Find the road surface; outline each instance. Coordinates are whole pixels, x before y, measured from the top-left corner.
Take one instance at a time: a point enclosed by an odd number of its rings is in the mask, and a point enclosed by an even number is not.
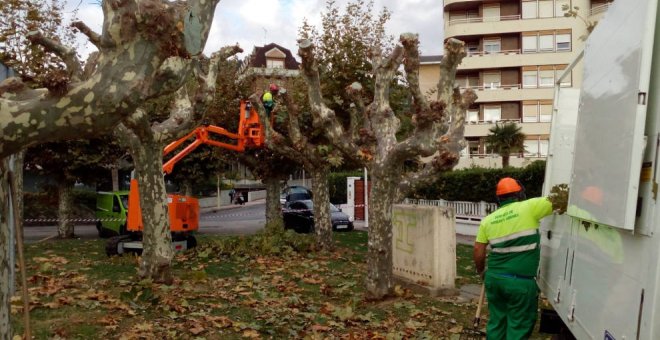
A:
[[[265,223],[265,202],[262,200],[241,206],[224,207],[219,210],[215,211],[208,209],[202,209],[200,216],[200,227],[199,234],[222,235],[233,235],[252,234],[262,229]],[[25,242],[31,243],[57,235],[57,226],[27,226],[25,229]],[[94,224],[86,225],[75,225],[75,235],[82,239],[93,239],[98,238],[98,233]]]

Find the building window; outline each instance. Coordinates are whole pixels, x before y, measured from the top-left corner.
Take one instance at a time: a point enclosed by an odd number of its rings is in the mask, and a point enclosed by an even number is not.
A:
[[[572,72],[569,72],[569,73],[565,78],[561,79],[560,87],[571,87],[572,85]],[[557,65],[559,66],[556,66],[556,79],[559,79],[562,74],[563,74],[566,67],[565,65],[560,65],[562,66]]]
[[[553,87],[554,85],[554,76],[555,72],[553,68],[549,70],[543,70],[539,71],[539,87]]]
[[[468,86],[472,88],[475,87],[477,87],[479,83],[479,78],[477,77],[469,77],[467,78],[468,84]]]
[[[484,73],[483,75],[483,79],[484,83],[483,85],[485,89],[496,89],[500,87],[501,85],[501,76],[499,72],[497,73]]]
[[[537,52],[537,37],[536,35],[532,35],[530,36],[523,36],[522,39],[522,45],[523,53],[533,53]]]
[[[555,16],[558,17],[564,17],[564,13],[563,6],[566,5],[567,7],[570,6],[569,0],[555,0]]]
[[[551,122],[552,120],[552,104],[550,103],[544,103],[542,102],[539,106],[540,116],[539,114],[540,122]]]
[[[483,20],[486,21],[500,21],[500,8],[499,4],[491,4],[487,5],[484,5],[483,10]]]
[[[478,122],[479,118],[479,111],[477,110],[468,110],[467,113],[467,121],[470,122],[474,122],[474,123]]]
[[[549,144],[549,140],[541,139],[539,141],[539,152],[541,157],[544,157],[548,155]]]
[[[554,38],[553,34],[542,34],[544,35],[539,35],[539,51],[547,52],[549,51],[553,51],[554,49]]]
[[[523,103],[523,117],[522,119],[523,123],[524,123],[538,122],[538,103],[536,102],[532,102],[530,103]]]
[[[522,18],[525,19],[529,19],[536,18],[537,16],[537,2],[536,0],[533,0],[529,1],[523,1],[522,4]]]
[[[468,55],[472,55],[480,53],[479,52],[479,45],[475,43],[468,43],[466,46],[466,52]]]
[[[538,71],[536,70],[526,70],[528,71],[523,71],[523,88],[535,88],[537,87]]]
[[[539,18],[549,18],[554,17],[554,1],[552,0],[539,0],[538,5]]]
[[[496,54],[501,52],[501,41],[500,37],[495,39],[484,39],[484,53],[487,54]]]
[[[525,140],[524,143],[524,149],[525,147],[524,155],[527,157],[537,157],[539,153],[539,142],[536,138],[535,140]]]
[[[499,106],[484,106],[484,121],[489,122],[495,122],[501,120],[501,106],[497,105]]]
[[[556,51],[570,51],[571,49],[571,35],[569,34],[557,34],[556,37]]]
[[[284,68],[284,60],[276,59],[267,59],[267,68]]]

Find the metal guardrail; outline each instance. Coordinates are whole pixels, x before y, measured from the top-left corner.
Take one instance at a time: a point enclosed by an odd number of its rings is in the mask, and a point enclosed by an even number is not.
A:
[[[502,55],[516,55],[521,54],[521,49],[515,49],[511,50],[489,51],[468,51],[467,54],[468,57],[479,56]]]
[[[594,7],[590,9],[590,16],[596,15],[604,12],[608,10],[612,3],[605,3],[605,4],[594,6]]]
[[[449,24],[450,25],[470,23],[494,22],[502,21],[520,20],[522,15],[508,15],[506,16],[480,17],[454,19],[450,19]]]

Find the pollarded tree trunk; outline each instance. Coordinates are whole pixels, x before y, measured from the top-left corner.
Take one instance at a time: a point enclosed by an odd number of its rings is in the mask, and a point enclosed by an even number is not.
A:
[[[464,130],[465,112],[477,98],[470,89],[462,93],[454,86],[457,67],[465,55],[464,43],[450,38],[445,45],[445,54],[440,66],[441,76],[438,85],[437,100],[429,102],[422,93],[419,84],[419,40],[417,34],[401,34],[400,42],[387,57],[372,55],[374,89],[373,100],[369,105],[365,105],[364,87],[356,82],[347,88],[355,108],[351,113],[349,130],[337,117],[334,111],[327,107],[321,88],[321,79],[312,41],[301,40],[299,54],[302,58],[301,70],[308,87],[308,94],[315,127],[323,127],[326,138],[345,155],[352,155],[370,169],[372,176],[372,189],[369,201],[371,214],[369,235],[368,268],[366,283],[367,297],[374,299],[379,299],[389,294],[392,284],[392,204],[414,188],[435,179],[441,172],[449,170],[458,162],[459,154],[465,145],[463,136]],[[407,137],[399,140],[396,135],[401,124],[390,104],[390,91],[400,65],[403,65],[412,100],[411,113],[414,128]],[[413,170],[403,170],[407,161],[434,156],[431,162]]]
[[[15,242],[10,237],[9,226],[9,203],[8,198],[9,186],[7,173],[8,168],[6,159],[0,159],[0,284],[0,313],[0,339],[11,339],[12,335],[10,325],[10,284],[9,286],[11,272],[10,253],[10,242]]]
[[[57,186],[58,196],[58,238],[74,238],[74,224],[71,220],[73,215],[73,184],[70,182],[65,180],[59,182]]]
[[[132,146],[131,151],[136,167],[136,178],[139,184],[140,202],[144,226],[143,235],[143,244],[144,250],[140,264],[139,275],[145,278],[151,278],[156,282],[171,283],[172,279],[170,266],[173,255],[171,241],[170,224],[167,207],[167,197],[162,166],[162,152],[164,145],[160,143],[151,141],[142,141],[138,147]]]
[[[367,297],[373,299],[379,299],[389,294],[392,287],[392,208],[394,194],[396,186],[386,178],[378,171],[372,170],[370,180],[372,184],[371,191],[369,195],[369,221],[367,269],[366,283]]]
[[[113,167],[111,168],[112,186],[112,191],[118,191],[119,189],[119,169],[115,167]]]
[[[330,212],[329,187],[328,180],[329,172],[328,167],[320,166],[310,169],[313,179],[312,188],[314,204],[313,210],[314,210],[315,231],[317,238],[317,243],[321,249],[333,249],[332,226]]]
[[[266,226],[267,232],[283,231],[283,221],[281,209],[281,204],[279,200],[281,189],[281,182],[279,178],[274,175],[263,180],[266,187],[267,194],[266,195]]]

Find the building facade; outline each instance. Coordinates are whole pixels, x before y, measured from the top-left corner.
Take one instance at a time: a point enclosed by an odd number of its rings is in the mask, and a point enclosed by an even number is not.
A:
[[[555,82],[583,49],[587,30],[587,22],[597,21],[609,7],[609,1],[603,0],[444,0],[444,30],[446,39],[453,38],[464,41],[467,54],[458,69],[456,83],[462,89],[473,89],[479,98],[467,112],[465,135],[468,145],[463,152],[458,168],[475,165],[489,167],[501,167],[501,158],[487,148],[485,141],[491,127],[498,122],[516,122],[526,136],[525,151],[510,158],[512,166],[522,166],[547,156]],[[561,86],[576,87],[581,86],[581,68],[579,65],[561,81]],[[565,16],[564,6],[578,7],[578,18]],[[433,84],[429,71],[422,86]]]

